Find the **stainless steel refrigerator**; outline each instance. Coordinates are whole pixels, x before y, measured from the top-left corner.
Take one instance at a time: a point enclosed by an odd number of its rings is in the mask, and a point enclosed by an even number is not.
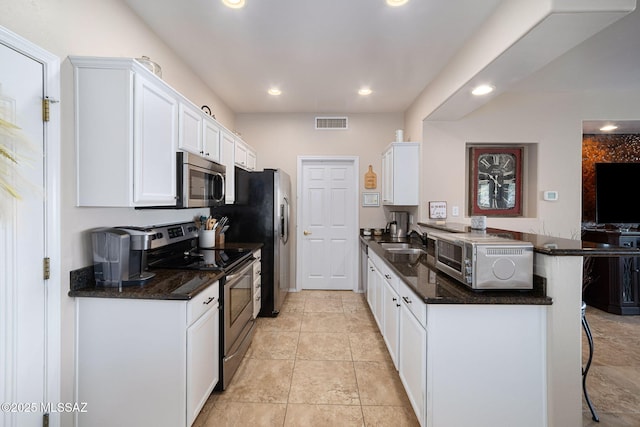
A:
[[[254,243],[262,243],[261,290],[262,298],[260,317],[277,317],[290,286],[290,263],[289,222],[291,186],[290,176],[280,169],[266,169],[262,171],[249,172],[235,167],[235,204],[212,208],[212,213],[217,216],[224,215],[229,217],[229,228],[224,235],[227,242]]]

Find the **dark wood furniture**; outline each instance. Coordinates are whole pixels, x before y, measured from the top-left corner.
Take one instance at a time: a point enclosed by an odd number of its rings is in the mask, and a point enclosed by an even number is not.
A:
[[[593,269],[591,273],[595,280],[584,289],[583,298],[587,304],[611,313],[626,315],[640,315],[640,279],[639,275],[640,263],[640,257],[630,257],[618,256],[616,257],[598,257],[593,260]],[[640,231],[598,230],[582,230],[582,240],[608,244],[615,246],[631,248],[640,248]]]

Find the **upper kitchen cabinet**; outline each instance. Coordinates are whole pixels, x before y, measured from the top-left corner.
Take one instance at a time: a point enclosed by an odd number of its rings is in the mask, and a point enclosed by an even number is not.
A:
[[[256,169],[256,163],[257,157],[254,149],[244,142],[243,140],[236,136],[235,141],[235,165],[240,167],[246,170],[252,171]]]
[[[392,143],[387,147],[382,156],[382,194],[383,204],[390,205],[417,206],[419,203],[419,143],[415,142],[402,142],[400,143]]]
[[[220,158],[220,153],[221,125],[211,117],[205,115],[203,122],[202,155],[206,158],[217,163],[221,163]]]
[[[179,94],[135,60],[127,58],[102,58],[69,56],[74,69],[75,133],[77,172],[77,206],[123,207],[154,206],[176,206],[176,152],[178,144],[178,132]],[[196,132],[193,117],[185,113],[184,132]]]
[[[179,132],[178,149],[196,154],[211,161],[220,162],[220,154],[219,150],[221,125],[211,117],[207,115],[190,102],[185,100],[181,100],[179,110]]]
[[[233,204],[235,200],[235,138],[233,134],[227,130],[223,128],[221,132],[220,141],[220,163],[226,167],[225,194],[225,204]]]

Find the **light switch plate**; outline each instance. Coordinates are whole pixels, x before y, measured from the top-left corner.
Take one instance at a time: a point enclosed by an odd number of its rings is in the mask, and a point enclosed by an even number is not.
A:
[[[557,201],[559,197],[558,191],[544,191],[543,194],[543,199],[546,201]]]

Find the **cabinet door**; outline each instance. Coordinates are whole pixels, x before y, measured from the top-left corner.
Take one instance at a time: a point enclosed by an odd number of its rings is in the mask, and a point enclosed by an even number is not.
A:
[[[245,169],[247,168],[247,149],[245,145],[242,141],[236,139],[235,144],[235,164]]]
[[[426,425],[425,421],[426,389],[426,370],[427,332],[403,303],[400,308],[399,343],[399,353],[398,368],[400,377],[416,415],[420,421],[421,425]]]
[[[187,330],[187,426],[191,426],[203,406],[217,383],[219,378],[219,310],[217,305],[208,310],[192,325]]]
[[[223,130],[221,134],[220,144],[220,163],[226,166],[226,177],[225,200],[226,204],[232,204],[235,200],[235,163],[234,159],[235,155],[235,144],[233,135]]]
[[[385,342],[389,351],[395,367],[398,368],[398,345],[399,341],[398,336],[399,332],[400,312],[401,305],[398,295],[388,282],[384,279],[382,289],[382,302],[384,322],[382,333]]]
[[[202,112],[188,104],[181,102],[179,106],[179,132],[178,147],[182,150],[191,152],[195,154],[203,155],[204,153],[202,146]]]
[[[382,163],[382,192],[383,202],[388,203],[393,203],[393,182],[393,150],[389,149],[383,154]]]
[[[134,176],[133,205],[137,206],[170,205],[176,205],[176,174],[177,124],[178,102],[174,96],[161,87],[136,74],[135,85],[134,161],[133,166]]]
[[[377,274],[377,270],[374,265],[370,258],[367,262],[368,269],[369,269],[367,277],[367,301],[370,308],[375,317],[376,298]]]
[[[219,125],[212,119],[206,117],[203,121],[203,145],[202,143],[203,156],[214,162],[220,162],[220,147],[221,129]]]
[[[257,158],[256,154],[253,150],[248,148],[247,151],[247,169],[251,171],[256,170],[257,164]]]

